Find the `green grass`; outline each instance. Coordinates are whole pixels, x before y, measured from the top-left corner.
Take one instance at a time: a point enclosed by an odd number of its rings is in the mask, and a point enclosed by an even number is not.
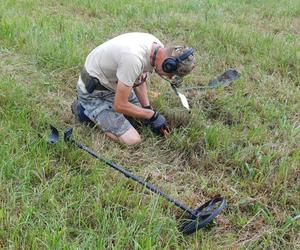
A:
[[[81,1],[21,1],[3,0],[0,6],[0,235],[0,248],[49,249],[65,248],[116,249],[300,249],[300,146],[299,88],[300,84],[300,5],[298,1],[287,0],[279,1],[195,1],[128,1],[124,0],[106,1],[87,0]],[[69,107],[75,96],[75,87],[79,71],[89,51],[99,44],[116,35],[132,31],[152,32],[166,44],[188,44],[196,50],[197,68],[186,80],[184,86],[204,85],[212,78],[231,66],[241,71],[241,78],[229,87],[190,94],[188,98],[193,110],[189,116],[166,84],[153,74],[149,86],[151,91],[160,92],[160,97],[151,97],[152,103],[166,115],[173,130],[169,139],[156,138],[148,129],[141,129],[143,143],[131,149],[107,140],[98,129],[91,129],[75,123]],[[181,213],[171,205],[98,162],[76,148],[60,143],[52,147],[46,143],[49,122],[61,128],[69,126],[75,127],[75,136],[103,156],[120,164],[155,184],[193,208],[219,193],[228,199],[228,208],[217,218],[215,226],[185,238],[176,228],[176,219]]]

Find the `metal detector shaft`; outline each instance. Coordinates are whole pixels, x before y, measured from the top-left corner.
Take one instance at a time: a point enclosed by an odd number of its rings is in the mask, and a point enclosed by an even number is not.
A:
[[[75,144],[77,146],[87,152],[94,157],[102,161],[113,168],[125,175],[126,177],[131,179],[143,185],[148,189],[157,194],[163,197],[174,204],[178,207],[187,212],[194,217],[197,217],[197,212],[188,207],[184,204],[179,201],[178,201],[167,195],[160,190],[155,186],[146,182],[146,181],[139,177],[134,175],[130,172],[122,167],[109,160],[106,159],[99,156],[93,151],[84,145],[78,142],[74,139],[69,136],[66,136],[66,133],[73,133],[70,131],[65,131],[65,137],[64,135],[65,140]]]

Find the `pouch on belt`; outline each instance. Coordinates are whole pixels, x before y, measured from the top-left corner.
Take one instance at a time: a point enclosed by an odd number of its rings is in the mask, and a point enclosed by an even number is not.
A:
[[[88,93],[92,93],[95,90],[110,90],[108,89],[102,85],[98,78],[89,75],[89,74],[85,68],[84,66],[83,68],[80,75],[82,80],[85,85],[86,89]]]

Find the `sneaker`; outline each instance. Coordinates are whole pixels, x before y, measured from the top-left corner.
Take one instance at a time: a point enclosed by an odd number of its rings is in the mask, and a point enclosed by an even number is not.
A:
[[[71,108],[72,112],[75,116],[76,120],[80,121],[78,122],[83,122],[92,123],[92,121],[84,114],[84,110],[85,110],[78,100],[76,100],[72,103]]]

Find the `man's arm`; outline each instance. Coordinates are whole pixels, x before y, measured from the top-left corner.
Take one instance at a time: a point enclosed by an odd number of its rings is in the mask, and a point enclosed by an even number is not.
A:
[[[138,86],[134,88],[134,91],[140,103],[141,103],[142,107],[150,106],[149,97],[148,99],[147,85],[145,81],[143,83]]]
[[[127,86],[123,83],[119,81],[118,81],[115,98],[114,103],[114,110],[119,113],[121,113],[128,116],[139,118],[149,119],[154,115],[154,111],[149,109],[145,109],[137,106],[127,101],[131,93],[132,89],[132,87]],[[142,85],[135,88],[142,88],[138,90],[135,90],[135,91],[139,100],[140,101],[142,106],[146,106],[149,105],[149,102],[147,94],[147,88],[144,82]],[[144,92],[145,90],[146,88],[146,92]]]

